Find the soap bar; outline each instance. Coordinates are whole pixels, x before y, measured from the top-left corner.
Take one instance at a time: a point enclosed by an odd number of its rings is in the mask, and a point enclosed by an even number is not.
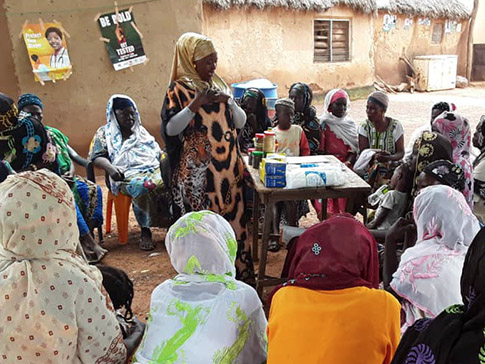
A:
[[[286,177],[284,176],[265,176],[264,183],[266,187],[271,188],[284,188],[286,185]]]

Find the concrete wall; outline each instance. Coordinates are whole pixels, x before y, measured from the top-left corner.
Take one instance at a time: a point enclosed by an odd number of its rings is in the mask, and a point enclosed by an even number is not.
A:
[[[41,97],[45,106],[45,123],[57,127],[70,137],[72,146],[85,155],[92,137],[97,128],[105,123],[105,108],[109,96],[114,93],[124,93],[134,98],[140,110],[143,124],[159,139],[160,111],[168,83],[172,63],[174,43],[181,33],[188,31],[202,32],[202,9],[201,0],[149,1],[135,5],[133,12],[137,26],[144,36],[143,43],[145,51],[150,60],[146,66],[140,65],[126,70],[114,71],[103,43],[99,41],[100,31],[97,23],[92,20],[98,12],[105,13],[113,10],[113,0],[72,0],[68,2],[60,0],[3,0],[7,11],[8,32],[2,32],[2,21],[0,16],[0,45],[11,42],[13,49],[13,59],[20,92],[33,92]],[[62,23],[71,36],[68,40],[68,49],[74,73],[68,80],[42,86],[34,80],[24,41],[17,37],[26,18],[32,23],[36,23],[39,16],[46,22],[54,19]],[[4,67],[2,63],[1,84],[4,90]],[[11,89],[7,92],[14,93],[16,89]],[[7,68],[9,74],[11,69]]]
[[[277,8],[261,10],[253,8],[239,10],[234,8],[226,11],[218,10],[209,5],[204,5],[204,32],[214,40],[219,56],[218,72],[229,83],[264,77],[279,85],[278,91],[280,96],[287,95],[289,87],[293,82],[301,81],[309,83],[314,90],[328,90],[335,87],[351,88],[372,84],[373,78],[372,17],[346,8],[336,8],[320,14],[315,12],[301,12]],[[350,19],[353,38],[350,62],[330,63],[313,63],[313,22],[314,18],[333,18]]]
[[[434,23],[440,23],[445,24],[446,19],[431,19],[431,26],[419,25],[418,21],[418,17],[414,17],[412,26],[407,29],[404,27],[406,15],[397,15],[397,27],[387,32],[383,30],[383,21],[385,12],[380,12],[374,22],[375,27],[374,38],[374,44],[375,48],[374,59],[376,74],[390,84],[398,84],[406,80],[405,78],[406,70],[403,62],[399,61],[399,58],[405,48],[406,55],[411,59],[416,56],[423,55],[447,54],[458,55],[458,75],[465,75],[466,63],[466,47],[467,39],[468,21],[459,21],[462,27],[461,32],[452,31],[451,33],[443,34],[442,42],[439,44],[432,44],[431,40],[433,27]]]
[[[476,44],[485,44],[485,1],[481,0],[483,1],[479,1],[479,5],[476,19],[475,23],[473,36],[475,45]]]

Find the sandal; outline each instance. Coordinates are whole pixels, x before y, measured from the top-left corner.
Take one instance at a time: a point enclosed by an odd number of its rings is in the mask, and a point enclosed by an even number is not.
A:
[[[278,252],[280,250],[280,246],[278,242],[274,240],[270,242],[269,241],[268,247],[268,251],[273,252]]]
[[[153,243],[152,236],[150,229],[146,228],[142,228],[142,231],[139,246],[140,249],[146,251],[151,251],[155,249],[155,244]]]

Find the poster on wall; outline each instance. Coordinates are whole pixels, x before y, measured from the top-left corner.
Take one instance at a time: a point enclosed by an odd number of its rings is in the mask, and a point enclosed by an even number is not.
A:
[[[51,23],[29,24],[26,22],[23,27],[22,31],[22,35],[27,48],[29,58],[36,80],[42,84],[48,81],[65,80],[72,74],[72,68],[67,48],[66,37],[68,35],[63,28],[61,23]]]
[[[404,28],[405,30],[409,30],[413,25],[413,19],[411,18],[406,18],[404,22]]]
[[[130,8],[122,10],[100,15],[97,20],[102,36],[101,40],[104,41],[106,49],[114,68],[116,71],[131,67],[135,65],[146,63],[147,59],[142,43],[142,36],[136,25],[134,17]]]
[[[383,20],[383,31],[388,32],[392,29],[395,29],[397,24],[397,17],[394,15],[389,14],[385,14]]]
[[[427,27],[431,26],[431,20],[428,18],[419,18],[418,20],[418,24],[420,25],[427,26]]]

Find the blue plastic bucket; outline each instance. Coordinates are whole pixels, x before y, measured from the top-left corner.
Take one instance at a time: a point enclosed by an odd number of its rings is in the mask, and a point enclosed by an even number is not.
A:
[[[277,85],[266,79],[255,79],[253,80],[247,81],[239,83],[234,83],[231,85],[233,89],[233,94],[234,98],[238,99],[242,97],[244,93],[244,91],[248,88],[254,87],[260,89],[264,94],[266,98],[278,98],[277,91]]]

